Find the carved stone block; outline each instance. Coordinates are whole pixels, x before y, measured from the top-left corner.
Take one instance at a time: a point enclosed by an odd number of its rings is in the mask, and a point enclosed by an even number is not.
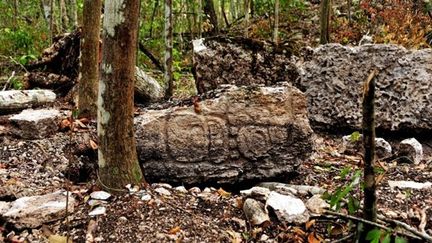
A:
[[[274,87],[240,88],[231,86],[217,97],[198,102],[202,112],[196,113],[193,106],[176,107],[162,110],[149,110],[144,114],[135,118],[138,154],[147,179],[171,182],[194,183],[210,182],[229,183],[248,180],[261,180],[286,176],[295,171],[298,165],[311,154],[313,147],[312,131],[307,120],[306,98],[301,91],[289,85]]]

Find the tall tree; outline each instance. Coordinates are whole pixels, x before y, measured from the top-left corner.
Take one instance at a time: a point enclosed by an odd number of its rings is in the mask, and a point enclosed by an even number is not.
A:
[[[321,1],[320,18],[320,44],[326,44],[330,41],[329,26],[331,14],[331,0],[323,0]]]
[[[245,20],[245,27],[244,32],[245,30],[244,34],[246,38],[247,37],[249,36],[249,30],[248,32],[249,24],[250,4],[250,0],[244,0],[244,4]]]
[[[136,144],[133,125],[134,95],[134,87],[139,10],[140,0],[105,0],[104,8],[103,37],[103,56],[101,70],[101,78],[99,83],[98,106],[98,126],[99,148],[98,152],[99,178],[102,185],[108,190],[113,191],[123,189],[126,184],[135,184],[143,181],[143,175],[137,159]]]
[[[213,0],[204,0],[204,14],[208,16],[209,16],[210,23],[212,24],[213,28],[212,32],[217,35],[219,33],[219,29],[218,20],[214,5]]]
[[[274,21],[274,29],[273,36],[273,40],[277,45],[278,39],[278,34],[279,18],[279,0],[275,0],[274,13],[275,14]]]
[[[59,0],[59,9],[61,24],[61,32],[67,31],[69,26],[69,21],[67,13],[65,0]]]
[[[173,95],[174,86],[173,81],[173,27],[172,4],[172,0],[165,0],[165,32],[164,30],[165,36],[165,54],[164,58],[165,72],[164,79],[167,86],[166,97],[169,98]]]
[[[80,112],[80,116],[85,117],[96,118],[97,114],[98,80],[99,82],[99,61],[100,19],[102,4],[102,0],[84,0],[83,15],[83,21],[81,43],[80,70],[81,75],[79,75],[79,91],[78,108]]]
[[[67,5],[68,6],[67,9],[68,14],[69,22],[72,28],[73,29],[74,29],[78,26],[77,13],[77,1],[75,0],[68,0]]]
[[[364,158],[364,209],[363,211],[365,219],[374,222],[377,220],[376,189],[376,185],[374,168],[375,152],[375,112],[374,108],[375,96],[375,78],[377,74],[377,70],[373,70],[364,83],[363,94],[363,100],[362,104],[363,114],[362,124],[363,134]],[[373,229],[374,227],[368,224],[365,224],[360,241],[365,242],[367,233]]]

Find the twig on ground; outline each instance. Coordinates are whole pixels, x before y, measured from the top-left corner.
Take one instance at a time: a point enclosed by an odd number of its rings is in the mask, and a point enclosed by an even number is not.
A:
[[[424,232],[421,232],[417,230],[411,226],[403,222],[393,219],[387,218],[381,215],[378,215],[378,219],[379,219],[386,222],[394,224],[404,229],[427,242],[431,242],[432,243],[432,236],[431,236]]]
[[[420,210],[419,210],[421,215],[419,227],[420,232],[425,233],[426,233],[425,229],[427,222],[427,216],[426,212],[429,208],[429,206],[425,207],[424,209]]]
[[[2,90],[3,91],[5,91],[10,82],[15,75],[15,71],[13,71],[11,75],[6,82]]]
[[[327,210],[324,210],[323,212],[324,216],[325,214],[334,216],[338,216],[338,217],[347,219],[352,220],[366,224],[368,224],[385,230],[389,232],[396,231],[382,224],[374,222],[350,215],[339,213]],[[413,238],[417,239],[421,239],[422,238],[421,236],[414,233],[415,232],[409,232],[413,234],[409,234],[404,232],[397,231],[396,233],[404,236]],[[379,215],[378,218],[379,219],[384,218],[384,217]],[[417,231],[417,233],[421,233],[419,232]]]
[[[346,241],[354,236],[354,233],[350,233],[352,234],[349,234],[339,239],[332,241],[333,243],[346,242]]]

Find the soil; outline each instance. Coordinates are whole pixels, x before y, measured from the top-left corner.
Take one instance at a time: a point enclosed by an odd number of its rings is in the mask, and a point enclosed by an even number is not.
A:
[[[140,195],[126,190],[113,196],[103,204],[107,210],[105,215],[95,216],[87,215],[95,207],[89,206],[89,196],[91,192],[102,189],[98,186],[96,172],[96,151],[94,146],[97,142],[94,123],[76,123],[72,133],[67,126],[49,138],[37,140],[24,140],[14,136],[12,125],[8,123],[7,116],[0,116],[0,201],[11,201],[24,196],[40,195],[67,187],[76,200],[75,210],[67,218],[50,223],[36,229],[27,229],[19,231],[10,224],[2,220],[3,225],[0,229],[5,242],[25,241],[30,242],[48,242],[49,236],[69,234],[73,242],[84,242],[89,231],[95,242],[319,242],[312,239],[337,240],[355,231],[347,220],[340,218],[315,217],[306,225],[286,225],[273,218],[271,224],[260,226],[253,226],[249,224],[242,210],[243,199],[236,188],[241,187],[252,187],[253,185],[236,185],[236,187],[220,189],[209,185],[201,185],[183,193],[168,185],[154,182],[140,186],[151,196],[151,200],[142,200]],[[396,219],[409,224],[415,228],[419,226],[423,210],[427,219],[425,229],[427,233],[432,234],[432,188],[420,190],[390,188],[387,180],[411,180],[419,182],[432,182],[432,150],[430,141],[421,141],[424,146],[425,154],[424,160],[418,165],[382,161],[377,192],[379,213],[389,218]],[[339,153],[340,136],[319,133],[316,140],[317,146],[315,154],[299,168],[297,176],[284,183],[318,186],[327,190],[331,193],[349,184],[355,171],[361,168],[362,161],[360,155],[344,155]],[[161,187],[166,188],[171,195],[163,195],[154,190]],[[343,170],[350,172],[346,178],[340,176]],[[359,197],[360,190],[355,190],[353,196]],[[64,110],[65,120],[70,112]],[[89,224],[93,226],[94,231],[89,230]],[[394,143],[401,141],[392,137]],[[345,214],[347,209],[341,209]]]

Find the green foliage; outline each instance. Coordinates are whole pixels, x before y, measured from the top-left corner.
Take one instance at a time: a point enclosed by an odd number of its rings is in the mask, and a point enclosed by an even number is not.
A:
[[[353,132],[350,136],[350,141],[352,142],[356,142],[360,140],[361,134],[357,131]]]
[[[10,82],[12,89],[19,90],[23,89],[24,88],[24,84],[18,79],[14,77],[15,78],[12,78]]]

